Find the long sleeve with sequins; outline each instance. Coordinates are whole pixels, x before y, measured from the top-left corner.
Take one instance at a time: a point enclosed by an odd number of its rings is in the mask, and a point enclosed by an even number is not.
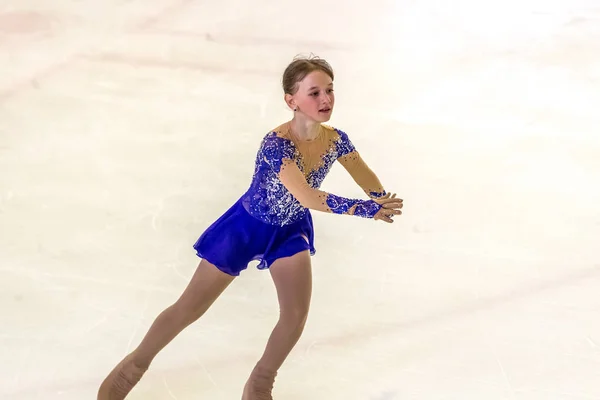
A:
[[[294,160],[287,159],[282,162],[281,170],[278,175],[280,180],[286,188],[298,201],[303,207],[319,211],[331,213],[353,215],[368,218],[373,218],[381,206],[373,200],[365,200],[351,199],[339,196],[311,187],[298,167]]]
[[[386,195],[386,192],[378,177],[366,163],[363,159],[358,151],[355,150],[337,159],[343,167],[344,167],[354,180],[370,198],[378,198]]]
[[[243,197],[243,205],[250,214],[265,223],[282,226],[292,224],[304,216],[309,209],[331,213],[351,215],[367,218],[373,218],[382,206],[372,199],[362,200],[347,198],[320,190],[320,186],[335,161],[355,150],[346,133],[338,129],[326,127],[318,141],[302,145],[302,151],[290,138],[282,137],[277,130],[271,132],[264,137],[256,157],[255,169],[250,187]],[[363,178],[357,178],[362,182]]]

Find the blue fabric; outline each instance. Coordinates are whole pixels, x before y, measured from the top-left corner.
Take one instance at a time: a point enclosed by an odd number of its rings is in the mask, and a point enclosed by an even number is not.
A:
[[[310,250],[311,256],[315,254],[312,216],[286,188],[278,177],[284,158],[294,159],[302,172],[304,167],[300,161],[301,155],[292,141],[278,136],[276,132],[270,132],[262,140],[255,162],[255,168],[250,187],[232,207],[228,210],[203,233],[194,245],[198,256],[207,260],[226,273],[236,276],[252,261],[259,260],[258,269],[266,269],[278,258],[291,256],[301,251]],[[321,166],[307,175],[307,183],[317,190],[337,159],[355,150],[354,146],[343,131],[335,129],[339,136],[329,152],[325,155]],[[365,201],[348,199],[330,194],[326,202],[334,213],[345,213],[352,205],[357,205],[355,215],[368,218],[372,218],[381,206],[372,200]]]
[[[332,194],[329,194],[327,200],[327,204],[333,213],[342,214],[347,213],[351,207],[356,206],[352,215],[367,218],[373,218],[381,207],[378,203],[373,200],[357,200],[349,199]]]
[[[200,237],[193,246],[199,257],[208,261],[225,273],[236,276],[253,261],[259,261],[257,269],[267,269],[277,258],[288,257],[302,251],[309,250],[311,255],[315,255],[313,220],[308,210],[300,220],[283,227],[264,223],[249,214],[244,207],[240,199],[207,229]]]
[[[263,137],[255,162],[255,169],[250,187],[243,197],[243,205],[249,213],[256,218],[268,224],[283,226],[291,224],[303,218],[307,211],[284,186],[277,176],[280,171],[284,158],[294,159],[297,150],[291,141],[277,136],[275,131]]]
[[[303,163],[300,162],[301,156],[292,141],[278,136],[276,132],[272,132],[266,135],[261,143],[255,162],[255,169],[250,188],[243,197],[243,203],[248,212],[265,223],[283,226],[293,223],[303,218],[307,211],[286,188],[277,177],[284,158],[295,159],[300,170],[307,175],[307,184],[318,190],[337,159],[355,150],[354,146],[345,132],[335,129],[339,136],[332,150],[324,156],[322,165],[318,169],[305,173]],[[371,200],[364,202],[367,211],[372,211],[380,206]],[[346,199],[337,196],[333,201],[340,204]],[[373,217],[368,212],[357,216]],[[359,204],[362,200],[354,200]]]

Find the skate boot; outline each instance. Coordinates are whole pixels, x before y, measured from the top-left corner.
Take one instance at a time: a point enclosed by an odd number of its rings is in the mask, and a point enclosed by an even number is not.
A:
[[[99,390],[97,400],[123,400],[140,380],[148,368],[143,368],[135,364],[132,358],[132,355],[128,355],[115,367],[102,383]]]
[[[277,372],[268,370],[257,365],[252,372],[244,388],[242,400],[273,400],[272,391]]]

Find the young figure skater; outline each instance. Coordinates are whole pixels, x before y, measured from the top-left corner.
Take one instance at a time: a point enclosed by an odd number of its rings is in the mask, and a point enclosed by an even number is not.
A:
[[[403,201],[387,193],[377,177],[362,159],[345,132],[322,124],[330,119],[334,107],[333,72],[326,60],[313,57],[295,59],[283,73],[283,87],[286,104],[294,111],[293,119],[279,126],[263,138],[256,158],[254,175],[249,190],[201,235],[194,247],[201,260],[190,282],[179,299],[158,316],[139,345],[114,368],[99,387],[98,400],[122,400],[133,389],[158,353],[185,328],[202,316],[229,284],[254,260],[259,261],[258,269],[269,269],[276,287],[280,309],[279,319],[270,336],[263,354],[251,373],[244,387],[242,400],[272,400],[271,394],[275,378],[284,361],[301,336],[306,322],[312,290],[311,263],[310,256],[315,254],[312,218],[310,210],[369,218],[391,223],[393,216],[401,214]],[[368,196],[368,200],[348,199],[318,189],[335,161],[339,161]]]

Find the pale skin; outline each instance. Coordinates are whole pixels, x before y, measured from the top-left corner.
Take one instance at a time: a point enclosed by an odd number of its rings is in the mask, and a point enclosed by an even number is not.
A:
[[[223,272],[207,261],[202,259],[185,290],[177,300],[157,317],[139,345],[117,365],[100,386],[97,400],[123,400],[146,371],[157,354],[188,326],[200,318],[231,283],[235,278]],[[309,251],[303,251],[292,256],[278,259],[269,268],[276,290],[280,309],[279,319],[268,340],[264,351],[244,388],[242,400],[271,400],[270,386],[274,377],[300,338],[307,320],[312,292],[312,268]],[[333,82],[328,75],[320,71],[314,71],[297,84],[297,92],[285,94],[285,101],[294,112],[294,117],[289,123],[293,134],[303,140],[311,140],[318,136],[321,123],[329,121],[334,105]],[[393,216],[401,214],[402,200],[390,194],[382,198],[374,200],[383,206],[374,218],[388,223],[393,223]]]
[[[292,134],[302,140],[313,140],[319,135],[319,131],[323,122],[327,122],[331,117],[335,103],[335,99],[333,82],[330,76],[323,71],[317,70],[307,75],[302,81],[297,84],[297,90],[295,94],[286,93],[284,97],[285,102],[294,112],[294,118],[288,123],[291,128]],[[403,201],[396,198],[396,194],[389,194],[377,200],[376,201],[384,207],[375,215],[374,219],[390,223],[393,223],[393,216],[402,214],[401,210]]]

